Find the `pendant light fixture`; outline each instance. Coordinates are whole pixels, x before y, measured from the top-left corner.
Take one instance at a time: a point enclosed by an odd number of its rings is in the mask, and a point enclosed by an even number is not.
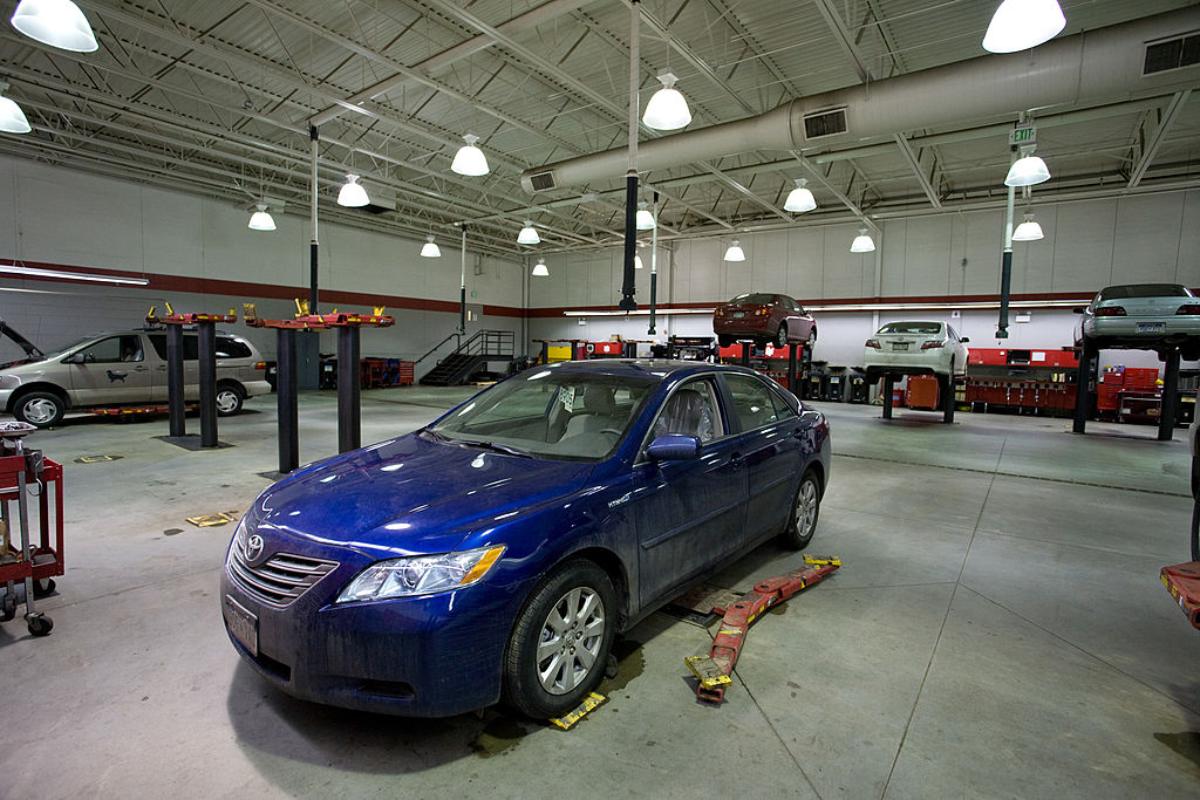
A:
[[[457,150],[451,165],[451,170],[460,175],[476,177],[488,174],[490,170],[486,157],[482,150],[475,144],[480,138],[472,133],[468,133],[462,137],[466,143]]]
[[[362,207],[369,204],[369,198],[365,189],[359,182],[360,176],[350,173],[346,177],[346,183],[341,187],[337,200],[338,205],[346,207]]]
[[[70,0],[20,0],[10,21],[13,27],[26,36],[44,44],[61,49],[76,52],[89,53],[98,50],[98,44],[93,31],[86,17],[77,5]]]
[[[441,254],[439,246],[435,243],[435,237],[431,234],[426,236],[426,240],[420,251],[420,256],[427,258],[440,258]]]
[[[812,191],[806,188],[807,180],[803,178],[796,178],[795,187],[789,194],[784,205],[786,211],[794,213],[805,213],[813,210],[817,207]]]
[[[1027,211],[1024,216],[1024,221],[1017,227],[1012,236],[1012,241],[1034,241],[1044,239],[1044,234],[1040,225],[1035,219],[1033,212]]]
[[[866,227],[861,227],[856,237],[850,247],[850,253],[866,253],[875,251],[876,246]]]
[[[536,277],[549,277],[549,272],[547,266],[546,266],[544,257],[539,257],[537,263],[534,267],[531,274]]]
[[[16,134],[22,134],[31,132],[31,127],[23,111],[17,103],[11,99],[3,96],[8,88],[8,84],[0,81],[0,132]]]
[[[637,211],[635,228],[639,231],[644,231],[653,230],[656,226],[654,215],[648,210],[646,202],[639,202]]]
[[[742,262],[746,260],[745,254],[738,239],[734,239],[731,244],[724,253],[723,260],[729,262]]]
[[[519,244],[532,246],[540,243],[541,239],[531,220],[525,220],[524,226],[518,234],[517,241]]]
[[[691,122],[692,116],[686,100],[680,91],[674,88],[677,78],[673,73],[666,72],[658,76],[663,86],[655,92],[648,103],[642,119],[644,124],[651,129],[665,131],[681,129]]]
[[[1009,53],[1030,49],[1055,37],[1065,26],[1065,17],[1057,0],[1003,0],[994,13],[982,42],[983,49],[995,53]]]
[[[1022,148],[1021,157],[1012,164],[1007,174],[1004,182],[1006,186],[1018,188],[1042,183],[1050,179],[1051,175],[1043,159],[1033,154],[1033,148]]]
[[[249,229],[257,231],[272,231],[276,230],[276,225],[266,203],[256,203],[256,210],[251,216],[248,225]]]

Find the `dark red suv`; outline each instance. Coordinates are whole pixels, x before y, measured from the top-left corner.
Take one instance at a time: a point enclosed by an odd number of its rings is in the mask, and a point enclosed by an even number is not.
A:
[[[759,344],[773,343],[778,346],[801,342],[816,343],[817,329],[814,318],[801,307],[797,301],[787,295],[760,293],[746,293],[738,296],[716,308],[713,319],[714,329],[721,346],[728,346],[739,340],[751,340]]]

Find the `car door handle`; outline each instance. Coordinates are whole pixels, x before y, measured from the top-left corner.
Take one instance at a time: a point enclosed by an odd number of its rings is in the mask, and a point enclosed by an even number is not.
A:
[[[148,371],[149,368],[145,366],[139,366],[134,368],[133,368],[135,372],[144,372]]]
[[[730,457],[729,462],[728,462],[730,466],[738,466],[742,465],[745,461],[744,456],[740,453],[733,453]]]

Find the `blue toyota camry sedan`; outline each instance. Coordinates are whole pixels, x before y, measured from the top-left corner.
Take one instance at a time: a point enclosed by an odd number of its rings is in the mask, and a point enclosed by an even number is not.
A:
[[[267,680],[296,697],[349,708],[413,716],[449,716],[502,702],[534,718],[556,717],[577,705],[602,679],[613,638],[710,570],[773,537],[802,549],[813,536],[830,465],[829,428],[826,419],[774,383],[747,369],[693,362],[620,360],[561,363],[524,372],[482,392],[421,430],[310,465],[265,490],[240,522],[227,553],[221,592],[224,621],[234,648]]]

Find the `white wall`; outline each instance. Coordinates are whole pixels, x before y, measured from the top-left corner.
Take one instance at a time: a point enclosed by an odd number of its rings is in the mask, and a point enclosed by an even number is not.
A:
[[[276,232],[254,232],[246,227],[250,212],[234,204],[20,159],[0,158],[0,259],[29,261],[298,288],[307,297],[309,232],[307,216],[275,214]],[[91,333],[137,326],[150,305],[170,300],[179,311],[219,310],[248,301],[258,302],[262,315],[291,316],[288,302],[245,296],[156,291],[152,277],[148,290],[0,279],[0,315],[45,350]],[[459,302],[459,261],[454,242],[444,239],[442,259],[419,258],[420,241],[333,224],[321,225],[320,283],[323,290]],[[363,333],[363,354],[413,358],[455,329],[458,313],[388,308],[398,319],[394,328]],[[468,302],[518,308],[523,305],[524,264],[481,256],[477,276],[474,257],[468,264]],[[472,326],[522,331],[519,316],[489,316]],[[270,355],[275,351],[273,333],[236,327]],[[323,349],[333,350],[332,334],[325,334]],[[0,352],[8,356],[13,349],[6,343]]]

